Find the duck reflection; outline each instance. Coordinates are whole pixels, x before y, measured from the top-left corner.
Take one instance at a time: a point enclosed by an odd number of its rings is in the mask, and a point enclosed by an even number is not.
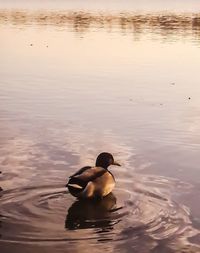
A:
[[[114,224],[116,224],[116,219],[115,221],[112,217],[112,213],[116,210],[116,198],[113,193],[110,193],[110,194],[103,198],[104,199],[96,200],[82,199],[78,200],[72,204],[72,206],[68,209],[68,213],[66,217],[65,226],[66,229],[73,230],[79,229],[94,228],[100,228],[104,229],[107,228],[112,229]]]

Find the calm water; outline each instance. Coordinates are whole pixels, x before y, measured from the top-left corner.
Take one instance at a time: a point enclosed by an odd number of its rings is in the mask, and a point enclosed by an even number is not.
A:
[[[140,1],[140,3],[117,1],[71,1],[51,1],[9,1],[0,1],[0,144],[0,161],[1,179],[0,204],[0,248],[2,253],[24,252],[28,253],[59,252],[122,252],[159,253],[200,252],[200,123],[200,6],[199,1],[168,1],[168,5],[160,1]],[[122,167],[110,167],[117,180],[115,191],[100,202],[87,202],[78,201],[68,194],[64,186],[69,175],[81,166],[94,164],[97,154],[103,151],[111,152]]]

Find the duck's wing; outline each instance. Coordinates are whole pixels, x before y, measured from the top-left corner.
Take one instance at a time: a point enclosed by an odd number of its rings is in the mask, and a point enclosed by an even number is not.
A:
[[[90,183],[97,178],[103,175],[107,170],[103,168],[99,167],[90,167],[88,166],[83,168],[77,172],[72,176],[70,178],[66,186],[67,186],[72,195],[77,196],[87,187],[89,183]]]
[[[82,168],[69,177],[69,180],[67,184],[65,185],[68,187],[75,188],[76,190],[79,189],[80,191],[85,188],[88,182],[83,180],[79,179],[79,175],[81,175],[81,174],[86,172],[87,170],[91,169],[91,166],[86,166]]]
[[[86,182],[92,181],[101,176],[105,173],[107,172],[107,170],[101,167],[90,167],[90,169],[88,169],[84,170],[81,174],[77,174],[77,175],[73,177],[76,178],[81,181]]]
[[[91,166],[86,166],[82,168],[69,177],[70,178],[74,177],[75,176],[79,175],[83,173],[87,170],[91,168]]]

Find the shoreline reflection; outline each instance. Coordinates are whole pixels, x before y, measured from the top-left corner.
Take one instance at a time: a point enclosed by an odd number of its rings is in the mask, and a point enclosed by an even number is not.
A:
[[[26,26],[33,25],[46,27],[49,26],[64,27],[69,28],[78,33],[86,33],[94,30],[95,29],[104,29],[108,32],[119,30],[123,33],[144,34],[149,30],[152,33],[159,34],[164,37],[168,35],[180,35],[185,36],[192,35],[200,39],[200,14],[198,13],[162,13],[150,13],[146,14],[138,13],[120,13],[116,14],[108,13],[92,13],[81,11],[36,11],[6,10],[0,9],[0,24],[11,24],[15,26]]]

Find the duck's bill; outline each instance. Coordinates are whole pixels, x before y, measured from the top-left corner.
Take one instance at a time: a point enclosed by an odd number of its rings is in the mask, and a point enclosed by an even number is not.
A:
[[[117,162],[115,161],[114,160],[113,165],[120,166],[122,166]]]

